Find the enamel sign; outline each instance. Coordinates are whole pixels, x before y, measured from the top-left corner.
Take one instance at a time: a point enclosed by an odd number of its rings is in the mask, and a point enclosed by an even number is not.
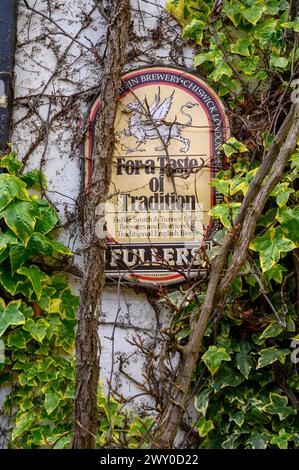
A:
[[[181,69],[160,66],[139,69],[126,74],[122,77],[115,127],[116,142],[112,173],[112,178],[106,210],[107,229],[109,234],[106,258],[106,272],[109,277],[121,277],[143,283],[164,285],[177,283],[197,274],[199,265],[197,253],[202,244],[209,246],[211,237],[217,228],[216,223],[210,219],[209,212],[212,206],[222,201],[222,197],[209,183],[214,174],[222,168],[222,153],[220,149],[227,138],[228,123],[223,104],[212,89],[197,75]],[[92,155],[94,131],[96,118],[100,111],[100,101],[96,100],[90,112],[88,132],[85,144],[85,184],[88,189],[92,167]]]

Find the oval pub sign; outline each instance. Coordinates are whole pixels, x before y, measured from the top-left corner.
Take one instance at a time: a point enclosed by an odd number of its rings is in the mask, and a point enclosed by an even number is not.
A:
[[[199,270],[198,249],[204,243],[209,246],[211,238],[217,227],[217,222],[210,219],[209,212],[212,206],[222,201],[222,197],[209,183],[214,174],[222,168],[222,153],[220,149],[227,138],[228,122],[223,104],[212,89],[198,75],[182,69],[158,66],[139,69],[125,74],[122,79],[115,125],[116,141],[112,172],[112,178],[106,210],[108,237],[108,248],[106,254],[106,273],[108,277],[119,277],[149,284],[167,285],[184,281],[186,277],[194,276]],[[92,150],[96,117],[100,111],[100,102],[96,99],[89,115],[89,123],[85,146],[86,165],[85,172],[85,182],[88,189],[92,166]]]

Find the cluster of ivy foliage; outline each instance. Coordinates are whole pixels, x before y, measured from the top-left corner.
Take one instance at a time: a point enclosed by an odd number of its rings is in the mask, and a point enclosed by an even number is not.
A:
[[[298,296],[298,269],[299,223],[298,188],[299,153],[298,149],[286,167],[279,183],[274,189],[258,222],[255,235],[251,242],[247,260],[231,287],[222,310],[212,318],[204,338],[201,355],[194,378],[195,407],[200,414],[194,426],[199,430],[199,448],[295,448],[299,446],[299,399],[298,350],[293,351],[294,340],[299,339]],[[224,9],[214,11],[215,1],[168,0],[167,9],[183,24],[183,37],[195,41],[199,50],[193,61],[199,72],[227,99],[234,133],[238,138],[232,137],[222,146],[227,160],[226,168],[217,174],[210,184],[225,196],[222,203],[212,208],[210,216],[221,221],[223,228],[215,237],[215,246],[206,253],[211,262],[216,255],[227,231],[234,231],[233,221],[252,180],[280,125],[280,112],[275,106],[287,103],[286,112],[290,105],[295,66],[299,56],[297,33],[299,29],[299,16],[292,17],[293,12],[287,0],[238,0],[218,2]],[[174,328],[179,343],[184,344],[188,336],[190,315],[197,309],[205,293],[205,285],[203,282],[196,295],[190,294],[187,299],[183,288],[168,295],[173,306]],[[244,125],[245,113],[249,126]],[[270,119],[264,115],[270,111]]]
[[[2,157],[0,161],[0,167],[4,170],[0,176],[0,338],[4,345],[4,360],[0,362],[0,387],[8,394],[1,412],[11,418],[8,427],[8,437],[9,445],[14,448],[66,448],[71,443],[74,396],[74,345],[77,307],[79,302],[78,297],[73,294],[66,275],[58,270],[63,258],[71,255],[71,251],[65,246],[54,239],[53,232],[59,225],[59,219],[56,211],[50,203],[39,196],[40,182],[46,188],[46,181],[37,169],[22,174],[23,166],[13,152]],[[126,445],[132,447],[142,446],[146,439],[149,422],[132,416],[124,410],[124,406],[112,398],[108,399],[99,386],[98,400],[99,410],[99,426],[97,440],[97,446]]]

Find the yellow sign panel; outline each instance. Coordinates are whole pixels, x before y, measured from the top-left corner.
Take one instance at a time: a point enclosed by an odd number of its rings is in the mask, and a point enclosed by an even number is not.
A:
[[[209,212],[214,204],[221,201],[221,196],[209,183],[214,174],[222,167],[222,156],[220,148],[227,138],[227,120],[223,105],[213,90],[197,75],[177,68],[163,67],[150,67],[133,71],[123,76],[115,125],[116,141],[111,183],[106,211],[107,228],[109,234],[106,261],[106,271],[109,276],[116,277],[121,276],[145,283],[170,284],[182,281],[198,271],[197,252],[202,243],[208,244],[212,234],[217,228],[210,219]],[[85,143],[86,165],[86,184],[88,188],[92,165],[92,149],[95,118],[100,111],[100,102],[96,100],[89,115],[89,132]]]

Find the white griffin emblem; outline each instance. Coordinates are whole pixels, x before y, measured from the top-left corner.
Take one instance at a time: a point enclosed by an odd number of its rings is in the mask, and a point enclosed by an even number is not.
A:
[[[188,119],[186,123],[172,122],[166,122],[165,120],[171,108],[175,91],[161,102],[160,91],[160,86],[158,92],[155,96],[153,103],[149,106],[145,97],[143,102],[137,98],[126,106],[126,109],[133,114],[128,121],[128,128],[121,131],[116,135],[128,137],[134,137],[137,141],[137,148],[125,148],[126,153],[138,151],[146,151],[139,148],[149,140],[160,140],[161,145],[155,148],[156,152],[165,150],[165,146],[173,139],[177,140],[183,143],[183,147],[179,151],[185,153],[189,150],[190,144],[190,140],[182,136],[182,129],[192,125],[192,117],[184,111],[184,108],[192,108],[199,105],[196,103],[188,102],[180,107],[180,113]]]

